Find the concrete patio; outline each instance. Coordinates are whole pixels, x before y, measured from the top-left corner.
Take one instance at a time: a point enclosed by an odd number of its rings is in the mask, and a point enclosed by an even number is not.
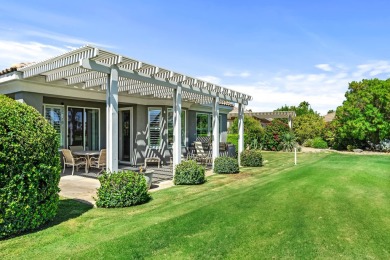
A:
[[[75,168],[75,174],[71,176],[72,168],[66,168],[65,174],[61,174],[59,186],[61,190],[59,194],[61,196],[67,198],[75,199],[88,204],[95,205],[96,192],[100,185],[98,178],[97,171],[93,170],[86,173],[83,168],[78,170],[77,172]],[[148,167],[148,169],[154,170],[152,184],[149,192],[153,192],[174,186],[173,182],[172,167],[170,166],[162,166],[161,168],[153,167]],[[212,175],[212,171],[210,168],[206,168],[206,176]],[[126,167],[125,165],[121,165],[120,169]]]

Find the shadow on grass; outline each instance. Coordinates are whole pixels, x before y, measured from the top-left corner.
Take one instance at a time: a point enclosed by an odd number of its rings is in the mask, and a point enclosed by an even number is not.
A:
[[[0,241],[9,239],[33,233],[44,230],[62,223],[74,218],[76,218],[80,216],[88,211],[93,208],[93,205],[73,199],[60,199],[59,202],[57,214],[54,219],[44,224],[36,229],[23,232],[6,237],[0,239]]]
[[[93,208],[93,205],[88,203],[82,202],[78,200],[72,199],[60,199],[58,207],[58,211],[57,214],[53,220],[49,222],[42,226],[39,230],[45,229],[54,226],[71,219],[76,218]]]

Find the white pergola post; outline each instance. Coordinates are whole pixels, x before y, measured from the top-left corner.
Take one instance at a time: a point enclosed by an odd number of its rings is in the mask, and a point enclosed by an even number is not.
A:
[[[290,115],[288,115],[288,125],[291,131],[292,127],[292,116]]]
[[[106,147],[107,151],[106,155],[106,161],[107,171],[114,172],[118,170],[118,78],[119,80],[118,71],[118,67],[114,65],[111,68],[109,79],[106,92],[106,110],[107,114],[106,119]]]
[[[212,143],[212,159],[213,161],[212,166],[214,169],[214,161],[219,155],[219,97],[218,97],[213,98],[212,106],[213,104],[212,110],[212,114],[213,122],[212,126],[213,126],[212,132],[213,136]]]
[[[244,112],[245,106],[241,103],[239,103],[238,106],[238,130],[239,134],[238,145],[238,161],[240,166],[241,166],[240,157],[241,153],[244,149]]]
[[[175,166],[181,162],[181,108],[182,90],[180,86],[179,86],[174,90],[173,101],[173,145],[172,149],[173,161],[173,174],[174,172]]]

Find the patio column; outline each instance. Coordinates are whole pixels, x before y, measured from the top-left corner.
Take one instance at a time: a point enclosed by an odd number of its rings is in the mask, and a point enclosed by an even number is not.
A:
[[[179,86],[174,90],[173,101],[173,145],[172,149],[173,161],[173,174],[174,172],[175,166],[181,162],[181,104],[181,99],[182,90],[180,86]]]
[[[213,120],[212,125],[213,129],[212,130],[213,135],[212,142],[212,166],[214,169],[214,161],[219,155],[219,97],[215,97],[216,98],[213,98],[212,106],[213,104],[212,113]]]
[[[290,115],[288,115],[288,125],[291,131],[292,127],[292,116]]]
[[[241,152],[244,150],[244,111],[245,107],[243,104],[239,103],[238,106],[238,130],[239,134],[238,147],[238,161],[240,166],[241,166],[240,157]]]
[[[106,157],[106,161],[107,171],[113,172],[118,170],[118,78],[119,80],[118,72],[118,68],[115,64],[111,68],[111,73],[110,73],[107,87],[106,92],[106,151],[107,149]]]

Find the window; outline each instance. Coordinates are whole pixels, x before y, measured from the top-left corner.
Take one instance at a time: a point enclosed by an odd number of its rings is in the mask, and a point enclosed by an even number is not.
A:
[[[167,123],[168,131],[168,146],[172,146],[173,144],[173,110],[172,108],[168,108],[167,115],[167,119],[168,125]],[[186,111],[184,110],[182,110],[181,117],[181,146],[186,146]]]
[[[148,117],[149,121],[148,123],[149,127],[149,131],[148,136],[149,146],[153,147],[157,147],[160,146],[161,142],[161,108],[149,108],[148,113]]]
[[[100,133],[99,131],[100,127],[99,116],[99,109],[92,108],[76,107],[68,107],[68,146],[83,146],[87,150],[99,150]]]
[[[64,108],[63,106],[53,105],[44,105],[44,117],[46,118],[56,131],[60,142],[60,147],[65,147],[65,141],[64,134],[65,136],[64,112]]]
[[[210,122],[209,118],[209,114],[203,113],[197,113],[196,115],[197,125],[196,123],[197,129],[197,137],[208,136],[210,136],[210,126],[209,122]]]

